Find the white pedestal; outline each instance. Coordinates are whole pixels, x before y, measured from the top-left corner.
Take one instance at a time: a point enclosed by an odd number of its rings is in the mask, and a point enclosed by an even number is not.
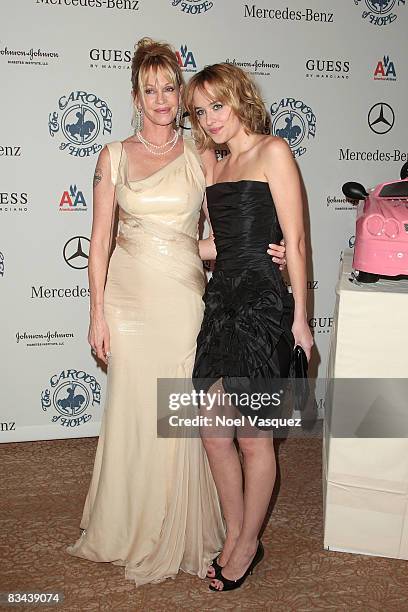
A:
[[[408,559],[408,437],[381,437],[371,438],[335,437],[330,426],[342,407],[334,391],[333,401],[328,397],[329,414],[325,418],[323,446],[324,544],[325,549],[404,559]],[[408,379],[408,282],[384,281],[375,286],[357,286],[349,281],[353,254],[347,252],[342,263],[337,290],[337,298],[328,369],[328,378],[372,379],[371,385],[375,387],[376,379]],[[398,389],[398,381],[389,380],[389,389]],[[402,403],[408,414],[408,397],[404,397]]]

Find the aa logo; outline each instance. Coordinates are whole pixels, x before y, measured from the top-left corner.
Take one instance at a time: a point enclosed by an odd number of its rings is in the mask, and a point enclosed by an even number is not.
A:
[[[389,80],[396,81],[397,77],[394,62],[390,60],[389,56],[384,56],[382,60],[378,61],[377,65],[374,72],[374,80]]]
[[[61,212],[68,211],[70,212],[85,211],[87,210],[87,204],[84,195],[82,191],[78,189],[76,185],[71,185],[68,190],[65,190],[62,194],[59,204],[59,209]]]
[[[188,50],[187,45],[181,45],[180,50],[176,51],[176,55],[178,63],[182,70],[186,72],[197,72],[197,66],[195,58],[193,52]]]

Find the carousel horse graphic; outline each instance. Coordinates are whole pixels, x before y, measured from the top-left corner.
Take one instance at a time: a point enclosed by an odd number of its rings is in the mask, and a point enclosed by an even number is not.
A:
[[[381,13],[382,11],[382,9],[386,8],[389,6],[390,2],[390,0],[370,0],[370,3],[373,9],[377,8]]]
[[[301,127],[297,125],[293,125],[293,121],[294,115],[291,114],[285,118],[286,127],[276,130],[276,135],[286,139],[290,146],[298,138],[302,131]]]
[[[57,400],[57,404],[63,413],[68,414],[77,414],[79,409],[81,408],[85,401],[85,397],[80,394],[75,394],[75,389],[77,385],[73,384],[66,389],[67,393],[67,397],[63,398]]]
[[[66,130],[70,133],[73,138],[77,139],[78,135],[81,142],[93,132],[95,128],[95,123],[89,120],[84,122],[84,116],[86,108],[76,113],[77,121],[76,123],[66,125]]]

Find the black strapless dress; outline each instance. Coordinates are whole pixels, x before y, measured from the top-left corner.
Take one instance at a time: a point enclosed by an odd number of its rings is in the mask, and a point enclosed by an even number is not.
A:
[[[270,242],[278,243],[283,237],[268,183],[259,181],[243,180],[236,182],[223,182],[207,187],[207,202],[217,250],[216,267],[204,293],[205,312],[197,343],[197,348],[193,376],[195,389],[207,392],[211,385],[221,378],[226,393],[260,392],[273,391],[273,379],[284,379],[290,376],[294,339],[291,329],[293,322],[294,300],[283,281],[279,267],[266,252]],[[237,405],[242,414],[253,414],[252,410]],[[265,412],[258,416],[271,416]]]

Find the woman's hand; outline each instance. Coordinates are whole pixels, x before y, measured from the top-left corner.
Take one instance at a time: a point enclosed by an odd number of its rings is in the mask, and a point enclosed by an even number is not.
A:
[[[310,361],[311,354],[311,350],[314,343],[312,335],[308,324],[305,318],[301,320],[295,320],[292,326],[292,331],[295,341],[295,346],[300,345],[303,349],[307,357],[308,361]]]
[[[269,248],[267,251],[268,254],[271,255],[274,262],[279,264],[279,269],[284,270],[286,266],[286,260],[285,256],[286,252],[286,248],[284,239],[280,240],[280,245],[272,244],[268,244]]]
[[[210,234],[209,238],[203,239],[198,240],[199,251],[199,255],[202,261],[212,261],[216,259],[216,251],[214,239],[213,234]]]
[[[92,348],[92,351],[97,358],[101,360],[106,364],[108,364],[108,359],[110,355],[110,335],[108,326],[102,313],[97,315],[91,315],[88,336],[88,341]]]

